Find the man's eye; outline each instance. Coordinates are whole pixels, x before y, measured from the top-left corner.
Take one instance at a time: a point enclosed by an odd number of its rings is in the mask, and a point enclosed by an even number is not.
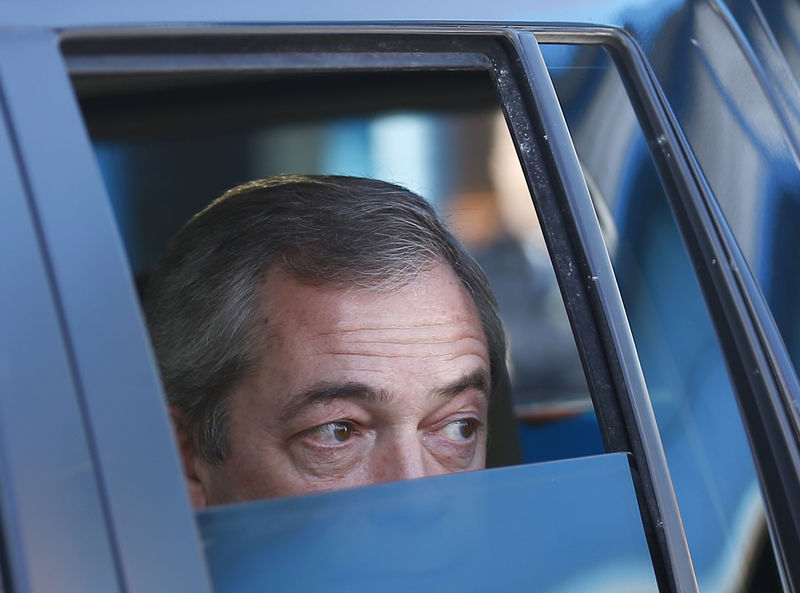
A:
[[[325,443],[339,443],[347,441],[353,434],[353,428],[352,424],[344,422],[331,422],[319,426],[312,429],[314,435],[321,441]]]
[[[471,439],[475,434],[477,427],[477,421],[473,419],[460,419],[447,424],[442,429],[442,433],[449,439],[457,441],[463,441]]]

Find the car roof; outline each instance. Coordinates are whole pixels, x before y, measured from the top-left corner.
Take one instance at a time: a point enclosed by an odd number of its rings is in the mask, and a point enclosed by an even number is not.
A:
[[[567,0],[555,3],[550,0],[445,0],[437,2],[426,0],[410,0],[400,3],[383,3],[359,0],[332,3],[327,0],[305,0],[301,2],[263,2],[251,0],[233,0],[223,3],[213,0],[122,0],[114,3],[95,0],[77,0],[66,3],[59,0],[27,0],[0,4],[0,27],[19,27],[73,28],[113,26],[142,26],[150,24],[207,24],[265,23],[374,22],[447,22],[528,23],[569,22],[599,25],[622,26],[633,14],[670,12],[681,6],[683,2],[661,2],[650,0],[617,0],[599,3],[594,0]]]

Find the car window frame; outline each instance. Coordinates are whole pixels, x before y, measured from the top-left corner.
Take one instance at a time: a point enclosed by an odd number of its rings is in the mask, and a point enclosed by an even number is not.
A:
[[[28,444],[29,464],[45,465],[52,453],[47,446],[76,447],[82,442],[88,453],[81,462],[37,474],[8,463],[2,483],[15,490],[34,480],[37,484],[26,491],[27,510],[20,512],[21,497],[3,496],[5,557],[20,560],[9,566],[12,593],[62,591],[70,578],[78,589],[92,593],[113,590],[175,591],[184,589],[212,593],[206,570],[157,379],[155,368],[119,237],[59,47],[57,31],[25,30],[0,34],[0,83],[9,139],[13,145],[26,206],[37,232],[36,237],[58,326],[43,344],[65,358],[69,375],[58,379],[51,365],[29,381],[29,391],[0,393],[5,405],[18,405],[48,381],[58,381],[59,391],[73,396],[55,415],[30,412],[13,418]],[[63,568],[56,559],[71,558],[71,549],[93,533],[84,523],[67,523],[68,518],[91,518],[102,539],[76,561]],[[74,476],[95,482],[97,500],[71,491],[62,496],[52,489],[58,478]],[[28,543],[38,536],[67,543],[40,563]],[[8,456],[26,446],[26,442],[3,443],[2,453]],[[52,519],[53,536],[41,522],[20,523],[27,516]],[[95,300],[86,298],[86,288],[95,288],[102,277],[103,295]],[[64,424],[71,415],[80,418],[77,426]],[[63,437],[63,444],[50,438],[44,430]],[[64,574],[47,577],[61,567]],[[97,576],[111,573],[104,583]],[[109,360],[107,352],[119,353]],[[64,435],[67,426],[74,432]]]

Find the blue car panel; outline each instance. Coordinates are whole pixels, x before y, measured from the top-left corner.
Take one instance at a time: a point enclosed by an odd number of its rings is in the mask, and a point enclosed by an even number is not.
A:
[[[451,475],[336,492],[209,509],[198,514],[214,586],[218,592],[241,593],[269,589],[288,593],[320,590],[338,583],[347,589],[390,592],[421,591],[458,592],[468,590],[507,592],[519,591],[522,583],[527,590],[543,592],[654,592],[658,591],[636,503],[626,454],[608,455]]]

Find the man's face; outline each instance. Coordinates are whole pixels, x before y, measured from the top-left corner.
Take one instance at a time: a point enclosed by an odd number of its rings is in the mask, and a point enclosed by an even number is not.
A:
[[[264,344],[259,365],[229,396],[228,457],[221,465],[210,465],[194,455],[185,461],[194,506],[273,497],[484,468],[489,384],[489,358],[486,339],[472,299],[449,266],[437,265],[407,286],[384,292],[308,286],[281,271],[268,272],[263,307]]]

